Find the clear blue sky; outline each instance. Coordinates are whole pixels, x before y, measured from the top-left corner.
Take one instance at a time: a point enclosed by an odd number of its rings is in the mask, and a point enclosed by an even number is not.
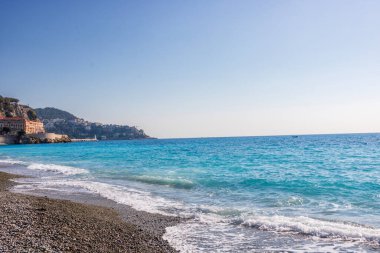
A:
[[[158,137],[230,136],[353,132],[380,132],[380,1],[359,0],[277,1],[232,0],[146,1],[101,1],[1,0],[0,5],[0,95],[19,97],[22,102],[33,107],[51,106],[66,110],[91,121],[135,125],[144,129],[148,134]]]

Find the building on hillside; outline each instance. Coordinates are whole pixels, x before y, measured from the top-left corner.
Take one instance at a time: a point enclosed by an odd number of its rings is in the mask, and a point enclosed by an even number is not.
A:
[[[25,131],[26,134],[32,134],[45,133],[45,131],[43,123],[37,120],[38,121],[33,121],[29,120],[19,117],[1,117],[0,120],[0,131],[4,132],[4,128],[8,128],[9,129],[11,134],[16,134],[20,131]]]

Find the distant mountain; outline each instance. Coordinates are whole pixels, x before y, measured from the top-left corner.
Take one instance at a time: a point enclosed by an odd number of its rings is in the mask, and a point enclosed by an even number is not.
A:
[[[79,119],[72,114],[68,112],[51,107],[47,107],[45,108],[39,108],[35,109],[36,113],[37,113],[39,118],[42,119],[46,120],[63,119],[68,121],[70,120],[74,120]]]
[[[35,109],[37,116],[44,124],[46,131],[61,134],[65,134],[72,138],[92,138],[96,135],[98,139],[108,139],[112,140],[131,139],[138,139],[149,138],[149,136],[145,134],[143,130],[125,125],[105,124],[90,122],[77,117],[70,113],[62,110],[50,107],[45,108],[39,108]]]

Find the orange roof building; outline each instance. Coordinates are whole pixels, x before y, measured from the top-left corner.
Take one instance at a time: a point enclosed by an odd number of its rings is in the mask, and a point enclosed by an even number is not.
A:
[[[29,120],[19,117],[0,117],[0,132],[5,127],[9,128],[11,132],[12,133],[16,133],[20,131],[25,131],[26,134],[32,134],[45,133],[45,130],[42,122],[38,121],[33,121]]]

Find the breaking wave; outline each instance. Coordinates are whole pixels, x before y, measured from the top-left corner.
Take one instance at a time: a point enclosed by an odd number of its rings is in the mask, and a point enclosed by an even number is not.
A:
[[[195,185],[192,181],[184,179],[178,179],[159,177],[155,176],[151,176],[143,175],[145,176],[140,176],[128,177],[128,179],[141,182],[144,183],[162,185],[171,187],[175,188],[190,189]]]
[[[26,165],[26,163],[22,161],[18,160],[8,159],[0,159],[0,163],[6,164],[17,165]]]
[[[47,164],[33,163],[29,165],[28,164],[27,168],[33,170],[38,170],[48,172],[52,172],[60,174],[69,175],[74,175],[88,173],[88,171],[84,169],[68,166],[52,164]]]
[[[379,229],[358,224],[336,221],[321,220],[303,216],[291,217],[275,215],[273,216],[262,216],[250,217],[247,219],[242,221],[242,225],[257,228],[261,230],[292,233],[297,233],[305,235],[316,236],[320,238],[337,238],[345,240],[366,241],[380,243],[380,229]]]
[[[52,181],[43,183],[38,187],[63,186],[78,187],[86,190],[92,193],[98,194],[103,197],[114,201],[120,204],[128,205],[135,209],[140,211],[144,211],[152,213],[157,213],[165,215],[173,215],[173,210],[179,210],[184,208],[182,203],[171,200],[166,199],[158,196],[154,196],[150,193],[134,189],[116,185],[112,185],[105,183],[91,181],[71,180],[65,181]]]

